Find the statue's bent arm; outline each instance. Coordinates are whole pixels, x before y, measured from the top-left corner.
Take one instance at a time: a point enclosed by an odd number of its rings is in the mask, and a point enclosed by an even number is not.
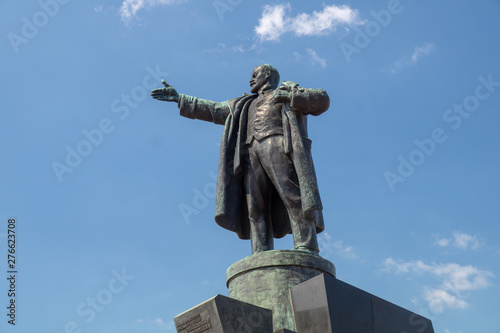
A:
[[[292,110],[296,113],[308,114],[317,116],[321,114],[326,111],[329,107],[330,103],[330,99],[328,95],[325,90],[321,89],[311,89],[299,87],[298,89],[294,89],[291,93],[291,104]]]

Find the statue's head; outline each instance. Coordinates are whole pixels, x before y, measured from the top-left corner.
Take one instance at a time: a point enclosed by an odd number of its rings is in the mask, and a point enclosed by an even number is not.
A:
[[[258,66],[252,71],[250,82],[251,90],[252,93],[256,93],[263,87],[267,84],[268,85],[273,88],[278,87],[280,78],[277,70],[273,66],[266,64]]]

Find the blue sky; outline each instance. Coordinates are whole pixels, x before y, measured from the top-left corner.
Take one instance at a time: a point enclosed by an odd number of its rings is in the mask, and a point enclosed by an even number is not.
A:
[[[339,279],[432,319],[436,333],[499,333],[500,285],[499,135],[500,79],[500,1],[431,1],[427,0],[322,2],[129,0],[122,1],[33,0],[0,2],[1,67],[0,176],[0,244],[2,277],[7,275],[7,219],[17,219],[17,327],[7,324],[7,315],[1,313],[1,332],[175,332],[172,321],[176,315],[217,294],[227,295],[225,269],[251,253],[250,243],[214,224],[214,190],[221,126],[179,117],[176,105],[152,100],[148,93],[164,79],[182,93],[222,102],[249,91],[250,72],[259,64],[270,63],[280,71],[281,79],[294,81],[305,87],[326,89],[332,99],[329,111],[309,120],[309,134],[313,142],[313,155],[324,207],[326,230],[320,237],[321,254],[336,265]],[[0,282],[1,308],[6,313],[8,282]],[[275,242],[277,248],[292,248],[291,235]]]

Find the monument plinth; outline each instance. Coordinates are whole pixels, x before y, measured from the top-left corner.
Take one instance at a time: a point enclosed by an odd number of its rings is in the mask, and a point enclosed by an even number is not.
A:
[[[335,278],[327,275],[319,275],[290,289],[290,298],[295,326],[294,331],[302,333],[308,332],[313,333],[434,333],[433,327],[430,320]]]
[[[173,319],[178,333],[226,333],[249,332],[264,332],[268,333],[273,332],[272,325],[272,311],[268,309],[263,308],[250,304],[238,301],[221,295],[217,295],[193,308],[186,311],[180,314]]]
[[[295,330],[290,302],[289,289],[323,273],[335,278],[336,273],[335,266],[329,261],[312,252],[296,250],[272,250],[254,254],[243,259],[230,266],[227,271],[227,286],[229,290],[229,297],[244,302],[273,310],[273,330],[286,329]]]

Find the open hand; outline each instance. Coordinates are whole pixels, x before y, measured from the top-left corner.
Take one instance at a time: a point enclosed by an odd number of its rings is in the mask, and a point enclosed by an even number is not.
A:
[[[175,89],[170,85],[163,80],[161,81],[164,86],[165,87],[161,88],[155,89],[151,91],[151,96],[155,99],[164,101],[177,102],[179,101],[179,95]]]

